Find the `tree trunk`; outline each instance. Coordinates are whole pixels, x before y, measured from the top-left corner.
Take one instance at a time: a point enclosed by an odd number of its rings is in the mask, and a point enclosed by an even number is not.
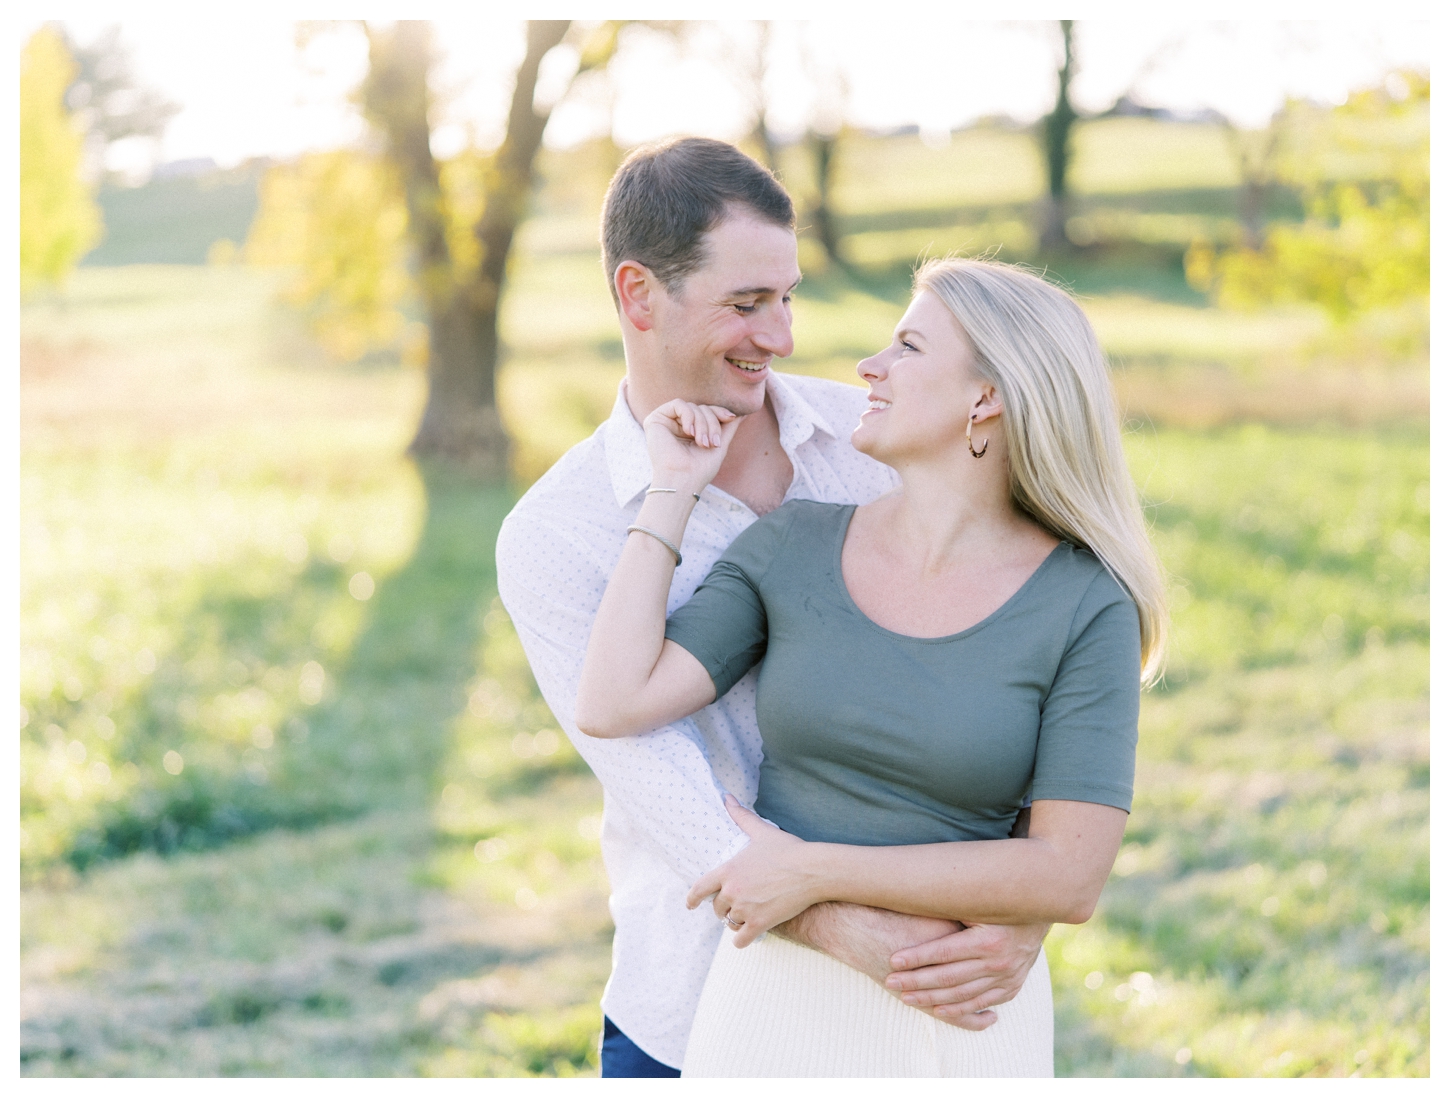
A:
[[[483,210],[473,230],[481,250],[477,265],[465,269],[449,247],[447,197],[441,189],[439,167],[431,152],[429,70],[432,60],[431,29],[426,22],[404,20],[387,29],[368,28],[371,66],[361,88],[363,111],[386,138],[387,156],[398,171],[405,191],[417,281],[429,322],[428,392],[425,408],[408,452],[419,458],[438,459],[489,480],[503,481],[509,474],[510,443],[497,410],[495,379],[499,356],[498,315],[514,235],[527,211],[536,158],[552,108],[541,114],[533,107],[539,68],[544,56],[564,39],[570,20],[529,21],[526,54],[518,70],[505,139],[483,170]],[[605,21],[583,43],[576,75],[606,66],[616,50],[621,21]]]
[[[1277,116],[1263,132],[1249,132],[1241,130],[1230,122],[1224,123],[1227,134],[1238,155],[1240,174],[1240,186],[1236,197],[1241,246],[1259,252],[1264,248],[1268,200],[1275,181],[1274,163],[1282,130],[1281,116]]]
[[[1264,244],[1265,212],[1269,185],[1266,180],[1255,178],[1245,178],[1241,186],[1238,198],[1238,213],[1243,246],[1254,251],[1262,251]]]
[[[779,179],[779,152],[777,144],[767,125],[768,101],[765,85],[773,23],[768,20],[757,21],[755,48],[748,61],[749,75],[749,87],[754,117],[751,133],[759,149],[766,168]]]
[[[507,264],[516,230],[525,215],[533,178],[533,166],[549,116],[537,114],[532,103],[542,57],[562,40],[570,21],[529,21],[526,55],[518,71],[505,139],[489,166],[483,211],[474,230],[482,251],[477,267],[448,279],[446,293],[430,293],[425,276],[425,295],[429,300],[430,338],[428,401],[409,452],[416,456],[439,458],[471,468],[488,479],[501,480],[508,476],[510,443],[497,410],[495,381],[498,362],[498,313]]]
[[[836,152],[840,133],[825,134],[812,130],[807,137],[817,192],[817,201],[811,213],[811,221],[817,238],[832,263],[839,265],[843,264],[839,251],[839,228],[833,208],[832,193]]]
[[[1070,86],[1075,70],[1073,50],[1073,20],[1060,20],[1063,45],[1063,62],[1057,73],[1058,79],[1057,99],[1053,109],[1042,121],[1043,149],[1047,172],[1048,191],[1043,210],[1040,237],[1040,247],[1047,251],[1062,250],[1070,245],[1065,230],[1068,211],[1068,193],[1066,181],[1070,157],[1070,140],[1072,129],[1078,118],[1070,97]]]
[[[768,129],[764,114],[758,115],[752,131],[752,135],[761,152],[765,167],[774,175],[779,177],[778,148],[774,138]]]

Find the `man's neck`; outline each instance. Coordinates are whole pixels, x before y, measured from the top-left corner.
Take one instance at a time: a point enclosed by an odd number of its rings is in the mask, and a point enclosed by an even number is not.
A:
[[[793,478],[794,469],[780,442],[778,421],[768,394],[760,411],[744,417],[736,433],[719,472],[712,482],[714,486],[738,499],[758,515],[766,514],[780,506]],[[631,386],[626,379],[625,399],[635,419],[640,422],[656,407],[670,398],[647,392],[643,386]]]
[[[734,437],[720,470],[712,482],[714,486],[738,499],[759,516],[780,507],[790,486],[794,472],[793,466],[780,441],[779,423],[768,394],[761,410],[744,418]]]

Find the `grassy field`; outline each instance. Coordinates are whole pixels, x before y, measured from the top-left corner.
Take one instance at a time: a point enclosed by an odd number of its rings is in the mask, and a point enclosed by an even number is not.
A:
[[[420,375],[394,366],[332,367],[273,301],[278,274],[235,267],[83,268],[64,295],[22,309],[21,1060],[28,1075],[573,1075],[597,1071],[598,995],[608,970],[610,929],[597,843],[599,790],[542,705],[494,587],[491,540],[512,498],[400,460],[423,395]],[[1129,453],[1175,587],[1170,678],[1145,698],[1135,813],[1097,917],[1048,939],[1058,1006],[1059,1075],[1428,1075],[1428,477],[1428,372],[1415,311],[1336,331],[1311,312],[1223,314],[1191,292],[1141,221],[1118,220],[1132,232],[1056,272],[1077,286],[1110,354],[1129,419]],[[984,132],[932,151],[913,139],[860,149],[842,201],[867,262],[851,276],[811,267],[798,303],[795,369],[845,379],[898,318],[920,233],[963,245],[962,226],[1019,218],[1034,191],[1018,135]],[[524,235],[504,325],[511,356],[500,387],[523,485],[607,414],[623,362],[591,239],[606,154],[549,184]],[[1113,175],[1122,150],[1146,138],[1138,125],[1091,130],[1092,202],[1197,219],[1222,215],[1215,130],[1165,132],[1178,160],[1136,186]],[[952,165],[956,190],[929,180]]]

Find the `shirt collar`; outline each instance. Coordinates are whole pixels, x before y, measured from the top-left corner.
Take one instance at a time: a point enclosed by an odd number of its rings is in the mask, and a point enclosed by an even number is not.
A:
[[[781,375],[772,371],[766,382],[767,390],[777,417],[782,448],[791,455],[819,430],[832,438],[836,438],[835,432],[825,418],[796,389],[788,379],[789,375]]]
[[[603,429],[603,441],[608,472],[618,507],[625,507],[648,487],[652,473],[642,426],[634,417],[625,397],[625,381],[621,380],[612,412]],[[791,456],[819,430],[833,438],[837,436],[827,420],[782,376],[772,371],[766,380],[767,391],[776,415],[783,449]]]
[[[603,439],[607,469],[618,506],[622,508],[648,488],[652,473],[642,427],[634,417],[625,398],[625,380],[621,379],[612,413],[604,426]]]

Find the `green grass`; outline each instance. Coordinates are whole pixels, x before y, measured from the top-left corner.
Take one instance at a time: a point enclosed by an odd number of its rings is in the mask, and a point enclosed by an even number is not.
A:
[[[598,991],[608,971],[608,920],[597,844],[599,792],[542,704],[494,592],[492,538],[513,497],[400,462],[421,378],[396,371],[319,372],[289,319],[267,305],[272,280],[241,269],[131,268],[80,272],[67,300],[26,309],[22,495],[22,944],[27,1002],[21,1058],[27,1074],[573,1074],[592,1070]]]
[[[599,790],[543,706],[494,587],[491,541],[511,498],[400,459],[422,401],[422,375],[379,360],[346,370],[328,364],[293,317],[272,304],[278,277],[242,267],[83,268],[65,293],[26,303],[21,314],[21,1072],[28,1075],[575,1075],[597,1071],[598,996],[609,967],[608,893],[598,853]],[[1112,360],[1129,424],[1128,450],[1173,587],[1174,625],[1168,679],[1144,698],[1137,799],[1122,853],[1095,919],[1049,937],[1058,1019],[1058,1073],[1068,1075],[1428,1075],[1428,317],[1414,308],[1337,330],[1306,310],[1237,315],[1205,306],[1167,261],[1186,221],[1228,216],[1208,128],[1160,131],[1134,124],[1083,128],[1092,216],[1117,216],[1123,236],[1053,268],[1078,290]],[[909,137],[846,149],[849,238],[880,253],[851,274],[810,265],[797,301],[795,370],[848,380],[899,319],[920,233],[945,249],[974,241],[960,227],[1024,218],[1032,150],[1025,135],[977,130],[936,151]],[[615,157],[602,145],[555,164],[524,232],[505,309],[501,407],[517,442],[517,481],[527,483],[608,414],[624,364],[593,241],[596,204]],[[1153,133],[1183,146],[1133,181],[1112,171]]]
[[[598,791],[544,709],[492,587],[490,539],[509,500],[399,462],[421,379],[391,371],[322,372],[252,271],[153,269],[83,272],[67,303],[26,309],[22,439],[22,867],[23,1070],[30,1074],[568,1074],[592,1070],[597,994],[608,966],[608,925],[596,840]],[[1254,424],[1204,432],[1140,423],[1128,446],[1174,586],[1175,630],[1168,681],[1145,698],[1138,805],[1098,917],[1051,937],[1063,1074],[1425,1074],[1428,1062],[1428,435],[1422,426],[1346,431]],[[505,396],[534,395],[570,415],[520,433],[541,463],[606,414],[618,368],[546,346],[508,371]],[[800,302],[802,364],[828,374],[863,350],[898,307],[841,284]],[[1209,314],[1201,323],[1240,333],[1245,357],[1300,329]],[[1133,336],[1191,360],[1200,339],[1192,325],[1146,325]],[[526,280],[510,314],[518,324],[545,300]],[[348,590],[362,571],[374,582],[365,601]]]
[[[1167,682],[1144,698],[1136,801],[1122,852],[1096,918],[1081,928],[1058,928],[1049,944],[1060,1012],[1059,1072],[1077,1074],[1416,1075],[1428,1072],[1429,828],[1428,436],[1421,430],[1355,435],[1275,431],[1257,425],[1208,435],[1171,432],[1133,439],[1134,470],[1156,506],[1156,540],[1173,578],[1175,644]]]
[[[97,197],[107,231],[98,246],[84,258],[86,266],[111,266],[136,263],[204,264],[213,241],[227,239],[237,246],[244,241],[258,205],[257,187],[265,166],[252,164],[225,172],[212,172],[205,176],[159,180],[138,188],[114,186],[101,187]]]

